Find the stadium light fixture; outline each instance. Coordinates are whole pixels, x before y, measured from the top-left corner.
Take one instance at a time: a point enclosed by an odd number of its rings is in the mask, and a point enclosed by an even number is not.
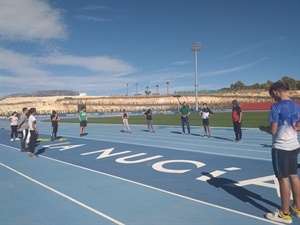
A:
[[[197,65],[198,67],[197,63],[198,65],[197,61],[198,61],[197,59],[198,51],[200,51],[201,47],[201,43],[199,42],[195,42],[193,43],[192,44],[192,51],[194,51],[195,57],[195,108],[197,112],[198,110],[198,73],[197,69],[198,71]]]

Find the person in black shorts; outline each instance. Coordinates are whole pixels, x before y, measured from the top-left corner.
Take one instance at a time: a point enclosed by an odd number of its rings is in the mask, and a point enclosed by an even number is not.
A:
[[[204,135],[205,137],[206,135],[209,139],[210,135],[209,118],[213,113],[209,108],[208,109],[206,102],[205,104],[204,102],[203,107],[199,113],[201,116],[204,129],[205,134]]]
[[[56,140],[57,136],[58,128],[58,122],[60,119],[60,118],[55,110],[53,110],[50,118],[51,120],[52,126],[51,141],[52,141]]]
[[[84,107],[82,107],[78,114],[79,118],[80,126],[80,137],[84,136],[85,135],[86,135],[84,131],[86,126],[87,126],[87,115],[86,108]]]

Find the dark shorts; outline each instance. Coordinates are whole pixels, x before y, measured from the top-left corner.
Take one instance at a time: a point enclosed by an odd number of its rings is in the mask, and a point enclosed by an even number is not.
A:
[[[81,121],[80,123],[80,127],[86,127],[87,125],[87,121]]]
[[[205,126],[209,125],[209,119],[202,119],[203,126],[204,124]]]
[[[273,168],[275,175],[278,179],[286,178],[290,176],[288,175],[293,175],[297,174],[298,160],[298,156],[300,148],[297,149],[292,151],[288,151],[274,148],[272,150],[272,160]]]

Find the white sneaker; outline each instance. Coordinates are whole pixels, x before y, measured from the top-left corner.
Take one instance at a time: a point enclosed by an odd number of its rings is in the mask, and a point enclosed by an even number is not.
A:
[[[15,138],[15,140],[21,140],[19,138]]]
[[[292,219],[289,213],[289,215],[284,215],[282,211],[277,209],[277,210],[272,213],[267,213],[265,216],[267,219],[278,222],[287,223],[289,224],[292,223]]]
[[[12,139],[11,137],[10,141],[14,141],[13,137]]]

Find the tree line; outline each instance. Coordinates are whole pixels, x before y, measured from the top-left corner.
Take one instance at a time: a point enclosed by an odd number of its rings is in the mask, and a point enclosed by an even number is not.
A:
[[[219,90],[221,91],[229,91],[248,90],[258,90],[258,89],[267,91],[269,89],[270,85],[274,83],[273,81],[268,80],[264,83],[257,83],[250,85],[246,85],[241,81],[239,81],[235,82],[237,83],[231,84],[229,88],[223,88]],[[282,82],[286,87],[289,90],[300,90],[300,80],[297,80],[291,77],[285,76],[278,80],[278,82]]]

